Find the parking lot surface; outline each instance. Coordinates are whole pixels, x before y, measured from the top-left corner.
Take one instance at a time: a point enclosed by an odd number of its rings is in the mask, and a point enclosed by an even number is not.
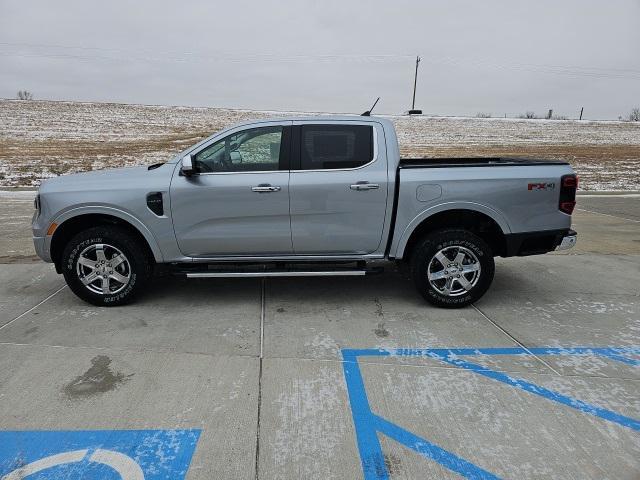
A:
[[[29,236],[32,195],[0,192],[2,232],[0,245],[0,479],[14,471],[35,472],[46,465],[53,473],[75,462],[78,468],[111,468],[100,478],[275,479],[415,479],[499,478],[512,479],[640,479],[640,222],[640,196],[588,196],[579,201],[573,227],[579,232],[578,246],[567,253],[498,260],[492,289],[475,306],[459,310],[440,310],[425,304],[410,282],[389,265],[386,274],[362,278],[342,278],[202,280],[157,279],[138,303],[127,307],[101,308],[83,303],[71,293],[51,266],[35,260]]]

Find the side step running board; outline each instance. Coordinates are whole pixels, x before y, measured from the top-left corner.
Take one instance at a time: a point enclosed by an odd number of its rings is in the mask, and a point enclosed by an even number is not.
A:
[[[337,276],[363,276],[369,273],[378,273],[366,270],[336,270],[334,271],[264,271],[242,272],[218,272],[214,271],[206,272],[198,272],[186,273],[187,278],[218,278],[241,277],[245,278],[250,277],[312,277]]]

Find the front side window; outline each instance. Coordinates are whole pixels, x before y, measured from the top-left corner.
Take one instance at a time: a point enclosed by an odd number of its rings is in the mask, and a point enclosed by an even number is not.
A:
[[[244,130],[224,138],[206,147],[195,155],[195,168],[198,173],[226,172],[274,171],[279,169],[281,151],[283,127],[279,126],[261,127]]]
[[[373,159],[373,127],[365,125],[303,125],[301,131],[301,169],[306,170],[355,168],[365,165]]]

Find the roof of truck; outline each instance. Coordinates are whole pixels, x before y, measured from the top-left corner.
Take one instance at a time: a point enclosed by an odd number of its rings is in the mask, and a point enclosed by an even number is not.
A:
[[[286,121],[302,121],[315,122],[319,121],[323,122],[330,121],[355,121],[368,122],[389,123],[391,122],[387,119],[375,116],[349,115],[320,114],[312,116],[310,115],[300,116],[289,116],[265,118],[245,121],[237,123],[229,128],[254,123],[273,122]]]

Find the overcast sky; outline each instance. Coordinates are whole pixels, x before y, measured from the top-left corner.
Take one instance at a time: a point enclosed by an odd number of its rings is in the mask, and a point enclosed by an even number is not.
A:
[[[32,91],[36,99],[63,99],[281,110],[348,112],[361,113],[379,96],[378,113],[400,113],[410,108],[416,55],[421,55],[416,105],[427,113],[473,115],[479,112],[514,115],[529,109],[541,115],[551,108],[558,114],[575,117],[584,105],[586,118],[617,118],[640,104],[640,0],[440,0],[393,0],[253,1],[79,0],[0,0],[0,97],[12,98],[20,88]]]

